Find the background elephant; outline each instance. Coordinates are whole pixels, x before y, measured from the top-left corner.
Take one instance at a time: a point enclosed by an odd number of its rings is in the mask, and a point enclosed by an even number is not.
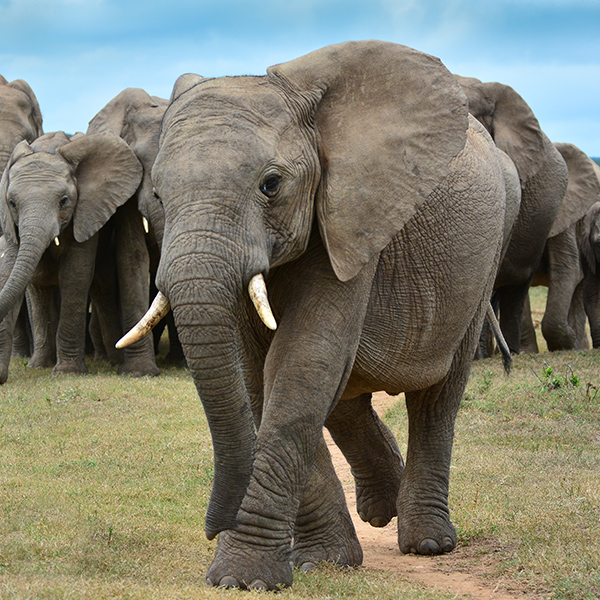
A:
[[[0,74],[0,174],[2,173],[14,148],[20,141],[25,140],[30,143],[43,134],[42,117],[38,102],[30,86],[24,80],[17,80],[9,82]],[[19,315],[19,319],[17,323],[12,351],[16,354],[29,356],[31,350],[29,325],[26,308],[24,306]],[[11,344],[8,340],[0,339],[0,364],[5,364],[10,358],[10,350]]]
[[[585,311],[589,321],[593,347],[600,348],[600,202],[596,202],[588,211],[583,221],[581,235],[581,248],[582,264],[584,275],[584,287],[583,294]],[[595,162],[593,165],[596,177],[600,182],[600,168]]]
[[[541,327],[549,351],[560,350],[581,349],[589,347],[585,326],[586,322],[583,295],[583,272],[581,259],[582,241],[589,238],[582,234],[585,216],[592,204],[600,200],[599,167],[574,144],[556,143],[556,147],[563,157],[568,167],[568,187],[546,242],[542,258],[531,285],[544,285],[548,287],[548,295]],[[523,313],[522,352],[538,352],[538,347],[528,302]]]
[[[31,144],[24,141],[19,143],[11,155],[0,184],[0,221],[7,246],[5,257],[1,264],[0,319],[10,338],[14,324],[15,314],[27,287],[34,341],[34,352],[29,364],[38,367],[54,366],[54,372],[86,372],[84,357],[88,292],[94,272],[98,232],[118,207],[131,197],[141,180],[141,165],[125,142],[113,134],[77,135],[70,140],[62,131],[43,135]],[[56,334],[49,330],[56,286],[60,289],[60,310]],[[3,380],[8,367],[6,363],[2,366]]]
[[[117,340],[139,320],[148,308],[150,291],[150,273],[153,281],[158,262],[164,226],[163,209],[154,193],[150,175],[151,169],[158,150],[158,140],[160,125],[168,101],[148,94],[144,90],[136,88],[127,88],[110,101],[90,122],[87,133],[92,134],[111,131],[126,141],[142,165],[143,173],[140,185],[130,200],[118,209],[109,226],[101,233],[105,238],[109,238],[115,247],[103,244],[103,254],[98,266],[104,275],[100,278],[102,290],[94,294],[93,315],[98,316],[101,339],[98,334],[94,335],[96,348],[102,348],[113,362],[121,361],[114,346]],[[149,337],[126,349],[126,361],[120,370],[139,374],[158,374],[152,341]],[[174,326],[170,332],[172,356],[176,361],[182,360],[182,352]],[[142,218],[146,219],[148,233],[144,226]],[[112,293],[107,292],[108,287],[112,287]]]
[[[494,287],[494,304],[499,310],[500,325],[511,352],[516,353],[520,352],[522,319],[529,288],[566,190],[568,176],[565,161],[541,129],[539,123],[531,109],[519,94],[509,86],[499,83],[485,83],[476,79],[456,76],[469,100],[469,110],[484,126],[493,138],[497,146],[509,156],[517,169],[521,186],[521,202],[508,247],[501,263]]]
[[[403,552],[433,554],[453,550],[457,540],[447,501],[454,422],[486,310],[501,251],[506,190],[497,150],[486,131],[468,112],[464,92],[438,59],[400,45],[378,42],[352,42],[329,47],[269,69],[266,76],[207,79],[187,74],[178,79],[163,121],[160,149],[151,175],[165,210],[165,232],[156,285],[170,302],[189,367],[209,421],[215,454],[215,481],[206,520],[206,535],[218,538],[216,555],[206,578],[211,584],[274,589],[292,583],[290,560],[303,567],[322,560],[359,565],[362,554],[322,433],[325,423],[350,462],[356,479],[359,514],[374,526],[382,526],[398,513],[398,545]],[[406,468],[393,437],[371,408],[371,392],[383,389],[395,394],[405,391],[410,426]],[[248,286],[264,320],[275,332],[262,325],[247,294]],[[266,302],[265,275],[273,313]]]

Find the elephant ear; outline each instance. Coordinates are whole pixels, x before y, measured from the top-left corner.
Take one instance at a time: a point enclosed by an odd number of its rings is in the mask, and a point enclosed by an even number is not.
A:
[[[34,151],[27,141],[23,140],[14,148],[2,175],[0,182],[0,233],[13,243],[17,243],[17,236],[14,222],[8,206],[7,196],[9,180],[9,173],[11,166],[20,158],[34,153]]]
[[[314,120],[320,139],[322,174],[316,205],[321,234],[337,277],[343,281],[351,279],[385,247],[449,173],[451,162],[465,146],[468,117],[466,98],[457,82],[438,59],[401,45],[370,41],[345,43],[327,47],[295,60],[268,68],[268,76],[277,78],[287,89],[295,90],[316,101]]]
[[[540,159],[545,153],[544,149],[547,139],[540,127],[539,123],[532,110],[522,97],[510,86],[499,83],[481,83],[481,93],[492,102],[493,110],[491,128],[491,134],[497,146],[507,154],[514,162],[522,182],[526,181],[536,174],[541,163]],[[470,93],[466,91],[470,100]]]
[[[73,166],[79,196],[73,219],[75,239],[79,242],[87,240],[99,230],[115,212],[119,206],[123,205],[135,192],[141,180],[142,168],[140,163],[125,141],[112,132],[79,136],[56,150]]]
[[[41,111],[36,97],[30,86],[23,80],[19,79],[8,84],[9,86],[22,92],[29,98],[31,111],[29,117],[30,124],[34,133],[34,138],[28,141],[32,141],[43,134],[43,121]]]
[[[600,200],[600,183],[594,169],[595,163],[582,151],[572,144],[564,143],[555,143],[554,145],[565,160],[568,170],[568,186],[563,200],[549,235],[549,238],[561,233],[578,221],[585,215],[591,205]]]

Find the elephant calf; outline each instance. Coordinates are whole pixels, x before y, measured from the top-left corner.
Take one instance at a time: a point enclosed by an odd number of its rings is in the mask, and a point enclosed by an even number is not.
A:
[[[76,135],[70,139],[61,131],[41,136],[31,144],[21,141],[12,152],[0,184],[0,222],[6,245],[5,255],[0,265],[0,337],[6,344],[0,367],[2,382],[6,380],[12,333],[19,306],[27,288],[32,322],[34,351],[29,365],[40,367],[54,366],[54,372],[87,372],[84,360],[86,321],[89,289],[93,277],[99,231],[115,211],[131,197],[141,181],[141,167],[138,160],[124,141],[114,134]],[[51,316],[55,302],[54,290],[58,287],[60,291],[60,306],[57,320]]]

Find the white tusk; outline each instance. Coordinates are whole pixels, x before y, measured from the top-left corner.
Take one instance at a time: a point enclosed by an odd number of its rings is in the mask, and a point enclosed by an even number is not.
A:
[[[148,220],[144,217],[142,218],[143,224],[143,228],[144,226],[145,233],[149,233],[149,225]]]
[[[151,331],[170,310],[170,303],[164,294],[159,291],[147,312],[137,324],[124,336],[116,343],[115,348],[120,349],[130,345],[140,340]]]
[[[60,245],[60,242],[58,237],[55,237],[54,240],[55,245],[58,246]]]
[[[262,321],[270,330],[277,330],[277,324],[272,312],[268,299],[266,285],[262,274],[256,274],[251,280],[248,287],[249,294],[258,314]]]

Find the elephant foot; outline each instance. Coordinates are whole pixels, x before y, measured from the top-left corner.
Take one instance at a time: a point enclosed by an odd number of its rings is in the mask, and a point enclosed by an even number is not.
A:
[[[292,564],[304,571],[308,571],[316,567],[319,563],[326,562],[336,564],[343,567],[350,567],[361,566],[363,559],[363,552],[358,540],[355,535],[352,540],[334,540],[330,538],[320,542],[305,540],[299,540],[295,542],[292,552]]]
[[[266,591],[272,591],[291,586],[293,581],[292,568],[290,562],[290,547],[268,547],[258,544],[254,545],[236,538],[236,532],[231,530],[221,531],[218,537],[217,546],[215,557],[207,573],[206,579],[208,584],[216,587],[235,588]]]
[[[361,519],[374,527],[383,527],[387,525],[393,517],[397,516],[397,508],[396,506],[400,480],[399,476],[397,479],[388,477],[386,482],[382,485],[378,482],[356,478],[356,495],[357,511]]]
[[[56,362],[56,356],[49,356],[34,352],[27,364],[30,368],[51,368],[55,366]]]
[[[118,373],[122,375],[127,375],[135,377],[150,376],[156,376],[160,375],[160,370],[156,365],[154,359],[150,360],[146,358],[125,358],[124,362],[121,365],[118,370]]]
[[[457,535],[453,524],[446,518],[419,515],[419,518],[411,521],[398,519],[398,542],[400,551],[405,554],[436,555],[451,552],[457,546]]]
[[[62,360],[57,362],[52,370],[52,374],[64,373],[79,374],[88,374],[88,370],[83,360]]]

